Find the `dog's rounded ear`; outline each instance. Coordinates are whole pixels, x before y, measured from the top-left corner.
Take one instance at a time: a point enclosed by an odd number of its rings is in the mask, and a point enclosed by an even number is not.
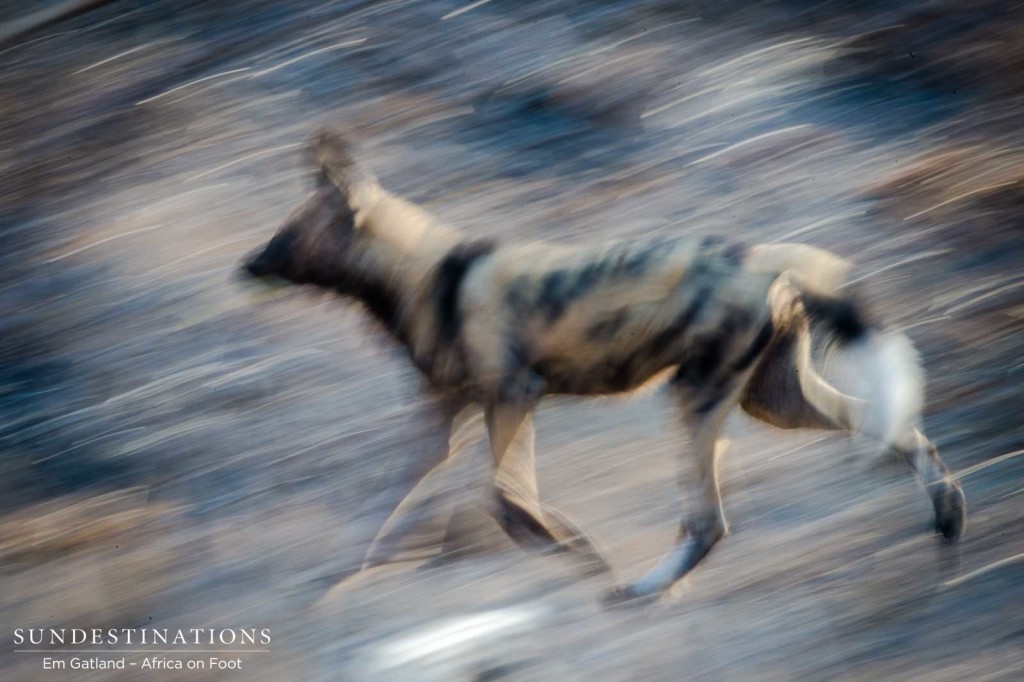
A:
[[[332,184],[347,194],[352,190],[357,183],[363,180],[365,174],[356,162],[352,144],[347,136],[333,129],[325,127],[319,129],[310,136],[306,144],[307,155],[315,170],[317,182]]]

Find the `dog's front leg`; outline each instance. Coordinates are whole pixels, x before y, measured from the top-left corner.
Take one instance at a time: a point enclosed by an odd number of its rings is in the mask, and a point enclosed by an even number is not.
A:
[[[370,516],[372,526],[379,527],[365,554],[361,568],[365,569],[386,563],[400,547],[403,540],[416,530],[435,510],[436,495],[418,493],[427,488],[428,479],[443,469],[458,453],[449,450],[452,427],[455,417],[469,403],[466,399],[449,393],[430,394],[417,415],[418,431],[412,445],[414,453],[409,459],[409,465],[398,475],[398,480],[389,485],[371,501],[364,516]],[[379,520],[386,514],[385,520]]]
[[[491,447],[496,469],[493,487],[494,515],[502,527],[517,544],[548,549],[571,550],[585,561],[587,572],[610,572],[610,567],[590,536],[581,528],[557,511],[546,507],[539,500],[535,463],[533,412],[533,402],[494,402],[486,408],[485,415]]]

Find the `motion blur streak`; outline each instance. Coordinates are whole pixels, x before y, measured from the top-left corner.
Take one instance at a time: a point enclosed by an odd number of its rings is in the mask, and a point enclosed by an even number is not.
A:
[[[272,651],[244,658],[246,679],[475,679],[1009,679],[1021,675],[1024,460],[1022,374],[1024,147],[1024,10],[1008,1],[866,2],[604,0],[600,2],[260,0],[3,3],[0,14],[0,616],[5,653],[15,628],[270,628]],[[930,505],[895,458],[872,456],[869,444],[807,432],[773,432],[738,413],[725,424],[732,445],[718,465],[732,532],[671,598],[645,610],[607,611],[597,603],[608,576],[579,580],[569,561],[516,549],[478,507],[488,464],[478,420],[456,421],[452,447],[470,451],[429,480],[420,516],[432,518],[401,562],[349,579],[406,479],[425,427],[416,421],[417,378],[353,305],[302,291],[254,291],[236,278],[237,254],[262,243],[308,189],[307,165],[296,161],[305,136],[322,124],[347,124],[385,185],[480,239],[589,243],[610,238],[719,235],[751,243],[800,241],[850,258],[880,317],[906,329],[928,375],[923,424],[971,500],[969,529],[957,548],[941,546],[926,522]],[[680,515],[674,462],[679,437],[653,393],[628,400],[547,400],[537,414],[540,495],[593,533],[621,577],[642,575],[670,542]],[[3,680],[42,679],[36,654],[0,655]],[[449,561],[425,555],[444,528],[459,531],[462,550]],[[427,643],[417,661],[381,663],[379,654],[407,641]],[[487,621],[487,637],[450,646],[446,629]],[[125,679],[97,669],[90,679]]]

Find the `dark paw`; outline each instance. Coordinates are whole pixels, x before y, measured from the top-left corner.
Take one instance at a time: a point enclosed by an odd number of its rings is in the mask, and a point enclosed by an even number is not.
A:
[[[642,592],[633,586],[629,585],[627,586],[617,586],[606,592],[602,599],[602,605],[606,608],[612,609],[617,608],[623,608],[648,605],[658,599],[660,593],[654,593]]]
[[[965,524],[966,501],[962,490],[958,483],[946,484],[942,491],[933,498],[936,516],[935,525],[936,532],[940,533],[948,543],[954,543],[961,537]]]

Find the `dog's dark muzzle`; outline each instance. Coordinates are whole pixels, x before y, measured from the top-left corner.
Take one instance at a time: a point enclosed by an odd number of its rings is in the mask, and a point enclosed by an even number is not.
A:
[[[245,260],[242,267],[245,272],[254,277],[261,278],[276,276],[286,277],[291,248],[295,237],[288,234],[281,234],[275,236],[264,248],[258,251]]]

